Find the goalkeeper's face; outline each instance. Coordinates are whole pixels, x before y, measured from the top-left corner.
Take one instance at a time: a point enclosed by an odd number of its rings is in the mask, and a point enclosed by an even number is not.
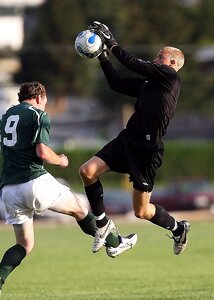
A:
[[[155,63],[161,65],[166,65],[171,66],[171,61],[172,57],[170,53],[169,52],[164,50],[163,48],[162,50],[160,50],[158,54],[154,60],[153,59],[153,63]]]
[[[157,56],[152,62],[161,65],[167,65],[173,68],[177,71],[184,65],[184,56],[181,50],[178,49],[173,47],[167,46],[160,50]]]

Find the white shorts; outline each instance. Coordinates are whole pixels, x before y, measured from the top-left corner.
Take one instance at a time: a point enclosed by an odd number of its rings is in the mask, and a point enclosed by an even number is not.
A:
[[[28,182],[19,184],[11,185],[7,185],[2,188],[2,198],[4,202],[6,211],[5,214],[6,224],[21,224],[33,218],[34,213],[39,214],[43,214],[48,209],[54,209],[58,210],[63,205],[62,201],[63,199],[71,201],[72,197],[75,198],[74,194],[70,190],[70,188],[58,182],[49,172],[39,177]]]

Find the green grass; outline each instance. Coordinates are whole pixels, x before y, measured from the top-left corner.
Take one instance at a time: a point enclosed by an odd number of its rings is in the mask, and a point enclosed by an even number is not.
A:
[[[132,232],[138,233],[138,243],[133,249],[114,259],[107,257],[104,250],[94,255],[91,251],[92,238],[81,233],[76,225],[35,225],[35,249],[9,277],[3,289],[2,300],[27,300],[43,299],[48,300],[91,300],[132,300],[136,299],[155,300],[169,299],[174,300],[205,300],[214,299],[214,221],[205,222],[193,222],[189,237],[189,246],[183,254],[176,256],[172,254],[172,241],[165,236],[165,230],[145,222],[139,222],[128,224],[118,223],[121,232],[125,234]],[[1,241],[0,246],[1,256],[7,248],[14,243],[13,231],[9,226],[2,226],[0,230]]]

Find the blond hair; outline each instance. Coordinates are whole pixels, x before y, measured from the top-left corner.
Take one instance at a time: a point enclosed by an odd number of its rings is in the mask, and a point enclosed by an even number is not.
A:
[[[183,52],[179,49],[174,47],[168,46],[167,46],[162,49],[162,50],[168,53],[171,57],[173,59],[176,61],[177,68],[176,69],[178,70],[182,68],[184,64],[185,59],[184,56]]]

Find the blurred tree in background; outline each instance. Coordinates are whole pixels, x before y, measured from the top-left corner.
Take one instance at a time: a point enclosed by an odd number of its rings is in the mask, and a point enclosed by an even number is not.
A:
[[[74,51],[74,41],[77,33],[86,27],[87,17],[84,12],[82,1],[56,0],[47,1],[38,8],[31,8],[26,11],[26,17],[25,21],[26,25],[26,32],[24,44],[22,51],[20,52],[20,56],[22,67],[21,71],[16,75],[15,80],[19,82],[24,82],[26,77],[29,80],[39,80],[45,84],[52,92],[58,96],[74,93],[79,94],[83,89],[87,96],[90,90],[90,84],[87,86],[90,81],[90,74],[87,70],[89,67],[88,62],[79,59]],[[29,30],[29,26],[32,22],[33,17],[34,23]],[[85,84],[88,88],[84,89]]]
[[[79,57],[74,51],[74,41],[77,34],[86,28],[94,19],[107,24],[120,44],[130,51],[146,60],[152,59],[163,45],[172,45],[180,48],[184,51],[186,58],[185,67],[180,71],[183,84],[180,101],[178,107],[178,111],[193,111],[203,113],[212,113],[214,109],[214,87],[212,79],[213,71],[208,72],[202,68],[196,58],[196,52],[200,47],[214,45],[214,29],[213,25],[214,13],[214,2],[210,0],[200,0],[190,6],[187,1],[173,0],[110,0],[106,1],[92,0],[48,0],[36,10],[26,10],[26,32],[24,46],[20,54],[22,69],[16,76],[15,80],[19,82],[36,79],[42,81],[52,93],[58,96],[69,94],[87,96],[95,96],[112,110],[112,106],[121,105],[121,101],[130,101],[129,97],[113,94],[110,90],[98,65],[97,59],[89,61]],[[113,59],[123,75],[130,74]]]

